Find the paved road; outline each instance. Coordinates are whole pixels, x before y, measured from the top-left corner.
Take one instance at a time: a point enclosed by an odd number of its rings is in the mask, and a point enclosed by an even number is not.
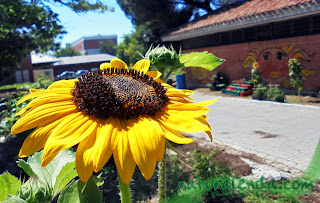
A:
[[[210,110],[208,114],[209,118],[209,122],[212,126],[212,130],[215,141],[235,148],[247,152],[253,153],[268,160],[272,160],[284,163],[295,168],[304,170],[310,162],[320,137],[320,107],[312,106],[289,104],[285,104],[273,102],[263,102],[259,101],[235,98],[211,96],[196,93],[192,97],[197,101],[219,98],[217,102],[209,106]]]

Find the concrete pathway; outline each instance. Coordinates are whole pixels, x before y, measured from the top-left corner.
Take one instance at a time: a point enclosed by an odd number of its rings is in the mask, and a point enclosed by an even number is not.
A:
[[[239,150],[255,154],[268,160],[281,162],[291,167],[302,170],[306,169],[312,157],[320,137],[320,107],[272,102],[259,101],[236,98],[213,96],[196,93],[192,96],[196,102],[218,98],[220,100],[209,106],[210,111],[207,115],[209,116],[209,122],[212,126],[212,130],[215,142],[229,146]],[[203,133],[198,133],[197,135],[209,138]]]

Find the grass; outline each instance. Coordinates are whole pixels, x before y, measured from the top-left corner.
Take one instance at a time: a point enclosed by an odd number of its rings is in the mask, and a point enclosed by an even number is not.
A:
[[[28,89],[33,87],[34,85],[34,83],[28,82],[19,84],[15,84],[0,86],[0,90],[9,89],[15,88],[18,89]]]
[[[293,95],[290,95],[286,96],[286,102],[291,103],[297,104],[305,102],[303,100],[297,96]]]

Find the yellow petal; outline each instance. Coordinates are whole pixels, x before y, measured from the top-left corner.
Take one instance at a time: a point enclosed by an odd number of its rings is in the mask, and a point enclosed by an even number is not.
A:
[[[149,69],[150,65],[150,60],[145,59],[141,59],[143,60],[139,60],[138,63],[137,61],[133,67],[133,69],[146,73]]]
[[[149,71],[145,73],[147,75],[151,77],[155,80],[159,78],[161,78],[159,77],[163,74],[161,72],[155,71]]]
[[[121,69],[128,69],[127,65],[126,64],[126,63],[121,60],[117,58],[113,59],[112,59],[110,63],[112,65],[110,66],[116,68]]]
[[[168,115],[170,118],[170,115],[177,116],[183,116],[195,118],[202,116],[209,112],[209,110],[207,107],[203,106],[193,103],[186,103],[184,104],[169,104],[162,108]]]
[[[71,95],[71,89],[69,88],[61,88],[59,89],[41,90],[33,91],[27,95],[26,95],[20,99],[17,103],[17,105],[18,105],[30,99],[32,99],[38,97],[42,97],[59,96],[57,97],[61,96],[61,94],[67,95]]]
[[[89,117],[77,114],[73,114],[64,119],[64,121],[59,124],[54,130],[48,139],[44,147],[42,161],[41,166],[43,167],[47,165],[59,152],[67,148],[69,148],[77,144],[86,138],[92,133],[96,130],[97,125],[97,121]]]
[[[71,101],[72,99],[72,95],[62,95],[58,97],[40,97],[33,100],[26,105],[28,106],[26,106],[18,112],[15,116],[19,116],[23,114],[27,110],[31,108],[33,108],[50,103],[65,101]]]
[[[19,157],[21,158],[29,156],[42,149],[43,149],[44,146],[49,136],[53,130],[61,121],[61,119],[60,119],[56,121],[37,128],[25,139],[23,143],[19,153]]]
[[[118,174],[119,172],[120,177],[124,184],[129,184],[134,172],[136,164],[133,158],[128,141],[128,136],[126,131],[125,131],[119,135],[119,139],[118,144],[113,151],[113,157],[117,168]],[[121,131],[121,129],[119,129],[119,134]]]
[[[128,136],[131,150],[135,161],[145,179],[150,179],[154,172],[156,164],[156,150],[161,150],[159,146],[163,132],[159,124],[152,120],[145,117],[140,117],[137,122],[135,119],[128,120],[128,126],[130,126],[129,134]]]
[[[180,116],[175,116],[171,115],[169,116],[166,114],[162,112],[159,112],[155,115],[158,121],[159,122],[160,122],[162,126],[166,126],[167,128],[182,132],[193,132],[210,131],[210,128],[206,125],[204,124],[196,118],[191,118]]]
[[[165,126],[162,126],[163,129],[165,134],[165,137],[169,140],[178,144],[189,144],[193,142],[195,140],[193,140],[182,135],[175,130],[169,128]]]
[[[202,102],[195,103],[198,105],[207,106],[219,100],[217,99],[213,99],[215,100],[210,100]]]
[[[96,141],[96,130],[93,130],[89,136],[88,134],[88,137],[81,141],[77,148],[76,155],[76,168],[79,177],[82,182],[87,182],[92,174],[93,172],[93,160],[94,156],[93,155],[94,149],[94,145]]]
[[[78,112],[78,111],[74,105],[66,104],[68,103],[62,104],[62,102],[58,102],[53,104],[43,105],[35,108],[31,110],[26,113],[12,126],[11,131],[12,134],[17,134],[30,129],[35,128],[35,127],[44,125],[51,122],[59,119],[71,113],[73,113]]]
[[[74,80],[60,80],[52,83],[47,89],[63,88],[74,88],[75,82],[76,81],[78,80],[76,79],[72,79]]]
[[[104,122],[100,128],[98,128],[97,133],[97,137],[96,142],[94,147],[95,151],[93,156],[94,158],[94,171],[97,172],[105,165],[110,158],[112,154],[111,140],[113,129],[113,125],[109,123],[111,118]]]
[[[194,100],[190,97],[189,96],[189,95],[182,91],[176,89],[172,89],[168,88],[170,89],[165,89],[167,90],[166,94],[169,98],[170,99],[172,97],[187,98],[185,99]]]
[[[100,66],[100,70],[111,68],[111,64],[109,63],[102,63]]]
[[[114,118],[110,120],[110,124],[113,126],[111,140],[111,146],[113,151],[114,151],[118,144],[119,139],[120,135],[119,130],[120,128],[121,130],[120,119]]]
[[[213,139],[211,131],[210,131],[211,130],[211,126],[210,125],[207,121],[206,119],[208,118],[208,117],[204,115],[204,116],[197,118],[196,119],[205,125],[208,126],[210,130],[209,129],[209,131],[205,131],[205,132],[209,137],[211,140],[212,142]]]
[[[181,91],[187,95],[189,96],[193,94],[193,90],[189,90],[183,89],[185,90],[179,90]]]
[[[212,143],[213,140],[213,137],[211,131],[205,131],[205,132],[209,137]]]

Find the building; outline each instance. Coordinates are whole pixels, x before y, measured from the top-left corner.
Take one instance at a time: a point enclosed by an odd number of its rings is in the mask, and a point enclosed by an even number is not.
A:
[[[161,37],[165,43],[171,43],[180,45],[183,53],[198,51],[208,51],[220,58],[226,59],[226,61],[214,71],[210,72],[196,68],[188,68],[187,73],[187,80],[191,86],[203,86],[210,83],[212,75],[219,71],[230,80],[250,79],[252,64],[258,62],[262,74],[262,78],[266,83],[279,84],[281,88],[292,89],[291,85],[289,81],[289,73],[288,60],[291,58],[298,58],[302,63],[305,81],[303,86],[304,90],[316,91],[320,90],[320,0],[250,0],[248,1],[235,3],[217,10],[210,14],[199,18],[194,21],[181,26]]]
[[[109,41],[115,45],[117,45],[117,35],[111,35],[105,36],[101,35],[97,35],[95,36],[91,36],[83,37],[72,43],[67,45],[69,46],[76,51],[78,51],[82,54],[80,55],[89,55],[100,54],[100,45],[105,42],[108,41]]]
[[[99,69],[100,65],[105,62],[109,62],[117,56],[106,54],[101,54],[80,56],[56,57],[49,56],[44,54],[40,53],[31,52],[30,56],[27,57],[22,60],[23,63],[22,68],[16,71],[16,83],[28,82],[32,82],[37,81],[40,74],[46,75],[49,79],[53,80],[59,74],[65,71],[88,70],[90,71],[94,70]]]

